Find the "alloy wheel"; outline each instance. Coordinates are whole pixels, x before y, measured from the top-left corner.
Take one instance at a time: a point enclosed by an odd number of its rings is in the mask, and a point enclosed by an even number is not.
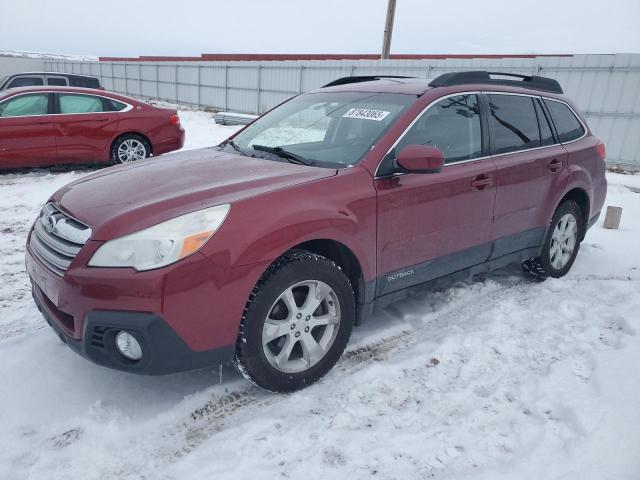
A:
[[[138,140],[134,139],[128,139],[122,142],[118,148],[117,154],[118,158],[121,163],[128,163],[133,161],[142,160],[146,158],[146,148],[142,142]]]
[[[549,255],[550,263],[556,270],[560,270],[567,265],[576,247],[578,231],[576,218],[571,213],[567,213],[560,218],[553,231],[551,241]]]
[[[307,370],[317,364],[329,351],[338,333],[341,317],[340,304],[336,293],[328,284],[317,280],[306,280],[292,285],[282,292],[270,308],[264,323],[262,333],[262,343],[263,351],[269,363],[278,370],[287,373],[299,373]]]

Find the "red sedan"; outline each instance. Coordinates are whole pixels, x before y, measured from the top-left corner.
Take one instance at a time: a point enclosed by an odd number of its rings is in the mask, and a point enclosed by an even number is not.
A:
[[[8,90],[0,93],[0,168],[32,167],[59,164],[95,162],[127,163],[179,149],[184,145],[184,130],[180,124],[179,116],[175,110],[155,107],[131,98],[100,90],[80,88],[47,86],[18,88]]]

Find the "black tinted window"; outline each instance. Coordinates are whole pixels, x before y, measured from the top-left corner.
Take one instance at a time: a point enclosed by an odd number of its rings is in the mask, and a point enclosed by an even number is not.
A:
[[[106,111],[120,111],[126,108],[128,106],[127,105],[121,102],[112,99],[102,98],[105,110]]]
[[[560,142],[565,143],[576,139],[580,137],[584,134],[584,128],[568,106],[566,104],[556,101],[544,100],[547,107],[551,115],[552,120],[556,128]]]
[[[65,86],[68,84],[67,83],[66,79],[62,78],[48,78],[47,80],[47,84],[53,86]]]
[[[43,79],[38,77],[20,77],[12,80],[7,88],[12,88],[28,86],[38,86],[43,85]]]
[[[397,155],[406,145],[413,144],[434,146],[443,151],[446,163],[460,161],[475,158],[481,156],[482,150],[480,114],[478,100],[476,95],[459,95],[444,99],[429,108],[413,125],[397,145],[395,151]]]
[[[506,95],[489,95],[489,100],[492,126],[494,131],[495,142],[494,149],[497,154],[538,147],[540,146],[540,134],[534,106],[534,99],[526,96]]]
[[[79,87],[84,88],[99,88],[100,86],[99,80],[97,78],[89,77],[70,77],[69,81],[71,86]]]
[[[544,146],[552,145],[555,143],[549,121],[546,114],[541,107],[540,100],[536,99],[534,102],[539,125],[540,129],[541,145]]]

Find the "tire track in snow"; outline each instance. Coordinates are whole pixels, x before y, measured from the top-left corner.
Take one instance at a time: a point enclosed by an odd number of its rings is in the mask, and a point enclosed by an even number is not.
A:
[[[163,440],[168,444],[173,444],[177,438],[183,437],[183,445],[176,450],[163,446],[156,450],[155,456],[169,464],[179,460],[190,453],[207,440],[224,429],[227,423],[240,415],[266,407],[282,403],[296,393],[273,395],[253,386],[245,390],[236,391],[213,398],[203,405],[191,411],[186,420],[173,426]],[[477,314],[478,310],[491,306],[508,292],[528,289],[533,280],[527,278],[501,279],[503,285],[496,290],[487,294],[483,292],[488,287],[484,286],[478,294],[467,297],[458,302],[448,303],[433,313],[433,318],[423,321],[421,325],[381,339],[372,343],[346,350],[340,360],[329,375],[340,375],[351,374],[375,362],[381,361],[390,356],[411,348],[421,340],[420,332],[438,324],[468,318]],[[419,297],[423,302],[426,297],[437,297],[442,291],[420,293]],[[470,286],[465,284],[465,289]]]

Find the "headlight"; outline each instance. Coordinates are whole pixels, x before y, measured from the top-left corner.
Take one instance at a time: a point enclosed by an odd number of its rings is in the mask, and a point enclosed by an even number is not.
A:
[[[199,250],[223,223],[230,209],[230,203],[201,210],[177,217],[141,231],[106,242],[95,253],[89,262],[89,266],[102,267],[132,267],[139,271],[154,269],[173,263]]]

